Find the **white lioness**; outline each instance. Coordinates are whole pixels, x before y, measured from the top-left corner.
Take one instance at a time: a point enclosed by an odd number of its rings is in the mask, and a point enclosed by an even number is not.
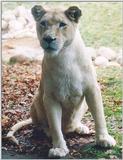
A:
[[[72,132],[74,131],[80,134],[85,134],[89,133],[89,129],[81,123],[82,118],[87,109],[88,104],[89,107],[95,122],[96,138],[96,144],[106,147],[114,146],[116,143],[114,139],[109,135],[107,129],[104,114],[101,94],[100,89],[97,83],[95,71],[91,61],[90,56],[86,54],[85,46],[82,40],[77,26],[79,19],[81,15],[81,11],[77,6],[70,7],[66,10],[53,9],[53,10],[44,9],[41,5],[37,5],[32,8],[32,13],[36,22],[37,35],[41,45],[44,50],[44,56],[42,66],[42,78],[40,82],[40,86],[32,104],[31,109],[31,114],[32,122],[36,125],[40,125],[43,130],[51,135],[52,138],[53,148],[50,149],[49,153],[49,157],[62,157],[66,155],[69,151],[63,136],[63,133]],[[15,125],[12,129],[7,136],[12,137],[14,132],[18,129],[25,124],[31,123],[31,119]],[[86,100],[87,104],[81,103]]]

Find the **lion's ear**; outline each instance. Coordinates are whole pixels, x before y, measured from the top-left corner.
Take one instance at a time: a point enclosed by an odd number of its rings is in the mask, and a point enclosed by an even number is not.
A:
[[[74,22],[78,23],[78,21],[81,15],[82,15],[81,11],[78,7],[74,6],[71,7],[70,7],[65,11],[65,15],[72,21],[76,21]]]
[[[41,6],[39,5],[35,5],[31,10],[31,12],[33,16],[36,21],[40,20],[42,16],[46,13],[45,9]]]

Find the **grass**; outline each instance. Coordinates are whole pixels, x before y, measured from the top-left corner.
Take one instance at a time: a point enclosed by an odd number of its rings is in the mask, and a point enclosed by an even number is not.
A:
[[[108,149],[107,151],[107,149],[103,149],[98,147],[98,148],[93,145],[89,144],[90,145],[87,145],[81,149],[81,154],[83,155],[84,159],[104,159],[102,158],[107,159],[121,159],[121,148],[120,148],[117,146],[112,149]]]
[[[103,99],[104,103],[107,122],[109,129],[110,133],[117,137],[116,138],[116,139],[119,145],[119,147],[122,143],[121,131],[122,125],[122,84],[121,73],[121,69],[111,67],[113,68],[104,69],[100,69],[98,70],[98,74],[100,81],[104,86],[103,90],[102,91]],[[116,131],[116,134],[115,133]]]
[[[109,133],[114,137],[117,143],[117,145],[113,148],[107,150],[102,148],[96,147],[92,144],[85,145],[85,146],[81,148],[80,152],[82,156],[86,159],[90,158],[93,159],[103,158],[108,159],[122,159],[122,117],[122,108],[121,104],[122,94],[122,89],[121,82],[122,84],[121,77],[121,69],[117,68],[109,67],[111,68],[98,68],[97,71],[97,76],[100,83],[101,84],[102,92],[104,107],[105,115]]]
[[[114,48],[121,48],[122,44],[122,3],[120,2],[70,2],[72,3],[68,2],[2,2],[2,4],[3,12],[9,9],[13,9],[17,6],[19,5],[23,5],[27,8],[31,8],[33,5],[37,4],[53,6],[54,5],[55,6],[59,5],[68,6],[76,5],[81,8],[82,12],[82,17],[80,21],[80,30],[84,40],[87,46],[99,47],[100,46],[106,46]]]

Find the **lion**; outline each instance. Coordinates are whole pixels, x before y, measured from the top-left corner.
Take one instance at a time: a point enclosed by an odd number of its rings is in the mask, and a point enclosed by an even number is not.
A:
[[[49,151],[48,157],[62,157],[66,156],[70,152],[66,144],[63,134],[70,132],[76,132],[80,134],[89,134],[89,129],[81,121],[89,106],[90,110],[95,122],[96,140],[96,144],[105,147],[110,147],[115,146],[116,142],[113,137],[108,134],[104,113],[101,93],[100,88],[97,82],[96,73],[90,57],[86,52],[85,45],[81,37],[78,27],[78,23],[82,14],[81,10],[76,6],[72,6],[67,9],[46,9],[39,5],[35,5],[31,11],[36,23],[37,34],[40,44],[44,51],[44,56],[42,64],[42,76],[38,90],[34,98],[31,108],[31,118],[25,121],[20,122],[13,126],[11,130],[7,136],[17,143],[18,143],[13,134],[24,125],[32,123],[36,125],[41,127],[42,131],[43,129],[47,135],[51,136],[52,140],[53,147]]]

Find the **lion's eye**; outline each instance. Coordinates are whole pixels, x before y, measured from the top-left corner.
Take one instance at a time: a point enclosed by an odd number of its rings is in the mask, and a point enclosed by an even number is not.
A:
[[[49,26],[48,25],[47,21],[43,21],[39,24],[42,26],[45,27]]]
[[[60,22],[59,25],[60,28],[62,28],[66,26],[68,24],[63,23],[65,22]]]

